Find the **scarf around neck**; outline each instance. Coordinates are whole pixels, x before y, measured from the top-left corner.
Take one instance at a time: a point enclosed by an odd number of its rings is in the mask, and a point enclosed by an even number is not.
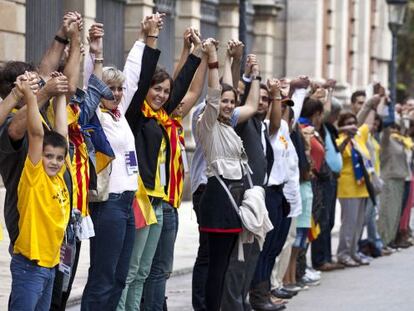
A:
[[[177,208],[181,202],[183,189],[184,169],[180,142],[184,147],[184,139],[183,130],[181,122],[181,118],[171,118],[163,108],[156,111],[155,112],[145,99],[141,111],[146,118],[154,118],[160,126],[164,129],[168,137],[168,141],[167,143],[170,149],[169,168],[169,182],[167,188],[167,192],[168,202],[173,206]]]

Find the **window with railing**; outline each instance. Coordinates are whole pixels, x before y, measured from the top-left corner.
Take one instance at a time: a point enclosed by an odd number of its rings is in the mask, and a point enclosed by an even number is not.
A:
[[[176,8],[174,0],[154,0],[154,5],[155,3],[154,12],[159,11],[157,12],[166,13],[166,17],[164,20],[164,27],[159,36],[158,42],[158,46],[162,53],[160,54],[159,64],[164,67],[170,73],[172,73],[174,68],[175,39],[175,28],[174,23],[175,15],[175,8]]]
[[[63,14],[63,0],[57,0],[53,1],[47,0],[26,0],[26,61],[30,62],[36,65],[40,62],[41,58],[54,39],[56,32],[61,25]]]
[[[119,0],[96,0],[96,21],[104,24],[105,32],[103,46],[103,50],[105,61],[105,65],[114,65],[122,70],[125,62],[124,49],[124,11],[125,1]]]

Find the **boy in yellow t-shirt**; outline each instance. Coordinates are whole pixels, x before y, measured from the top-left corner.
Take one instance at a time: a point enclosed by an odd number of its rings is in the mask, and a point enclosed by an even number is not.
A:
[[[53,131],[44,133],[42,122],[37,103],[36,97],[27,81],[23,79],[16,82],[16,86],[23,96],[27,109],[27,120],[29,148],[26,160],[18,187],[18,200],[17,207],[20,215],[19,222],[19,234],[14,244],[13,254],[10,267],[12,276],[12,289],[10,299],[9,310],[49,310],[50,306],[55,272],[55,266],[60,262],[60,249],[69,217],[70,210],[68,189],[63,179],[65,158],[67,153],[67,120],[65,95],[61,95],[56,99],[55,108],[55,125]],[[60,76],[62,74],[54,73],[54,75]]]

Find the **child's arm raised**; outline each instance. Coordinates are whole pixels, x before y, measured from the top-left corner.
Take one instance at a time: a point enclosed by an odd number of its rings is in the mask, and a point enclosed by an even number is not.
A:
[[[41,118],[39,110],[37,103],[37,99],[30,86],[28,80],[19,79],[15,82],[17,88],[19,92],[23,94],[23,99],[26,104],[27,108],[27,129],[29,141],[29,145],[28,156],[34,166],[42,159],[43,147],[43,142],[44,132]]]

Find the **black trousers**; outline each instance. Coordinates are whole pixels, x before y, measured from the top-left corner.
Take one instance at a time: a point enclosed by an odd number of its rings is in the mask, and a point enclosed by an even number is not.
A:
[[[205,293],[209,260],[208,247],[208,238],[207,233],[203,232],[199,232],[199,246],[197,255],[193,270],[192,281],[192,303],[194,311],[206,310],[205,301]],[[201,198],[203,194],[205,189],[205,185],[201,185],[193,194],[193,208],[196,214],[197,220],[199,223],[200,216],[199,211]]]
[[[215,245],[209,248],[209,260],[205,293],[205,300],[206,310],[211,311],[219,311],[220,309],[222,295],[225,276],[228,267],[231,254],[234,248],[239,235],[238,234],[220,233],[208,233],[208,241],[209,245]]]
[[[320,214],[319,221],[320,229],[320,233],[317,239],[312,242],[311,247],[311,252],[312,264],[314,268],[317,268],[328,262],[332,262],[331,241],[331,232],[333,228],[335,219],[335,213],[337,193],[337,179],[333,178],[326,181],[321,182],[321,186],[323,190],[323,207]]]
[[[250,311],[251,307],[247,297],[247,295],[250,289],[250,285],[253,278],[260,253],[260,248],[258,242],[255,240],[252,244],[248,243],[243,245],[245,260],[243,262],[238,260],[238,247],[234,247],[232,254],[231,254],[229,266],[226,274],[221,305],[222,310],[243,311]]]
[[[251,285],[253,288],[263,282],[267,282],[269,291],[270,289],[270,280],[271,274],[276,258],[280,253],[287,238],[291,222],[291,218],[287,218],[283,213],[283,193],[282,188],[274,189],[276,188],[266,188],[266,207],[268,211],[270,219],[274,227],[274,229],[267,233],[262,251],[259,256],[254,276]]]
[[[67,291],[63,291],[63,287],[64,277],[63,273],[59,271],[58,267],[55,268],[56,270],[55,278],[53,288],[51,304],[50,311],[63,311],[66,309],[66,305],[70,294],[76,273],[78,264],[81,247],[81,241],[76,240],[76,251],[74,263],[72,267],[72,272],[69,281],[69,286]]]

